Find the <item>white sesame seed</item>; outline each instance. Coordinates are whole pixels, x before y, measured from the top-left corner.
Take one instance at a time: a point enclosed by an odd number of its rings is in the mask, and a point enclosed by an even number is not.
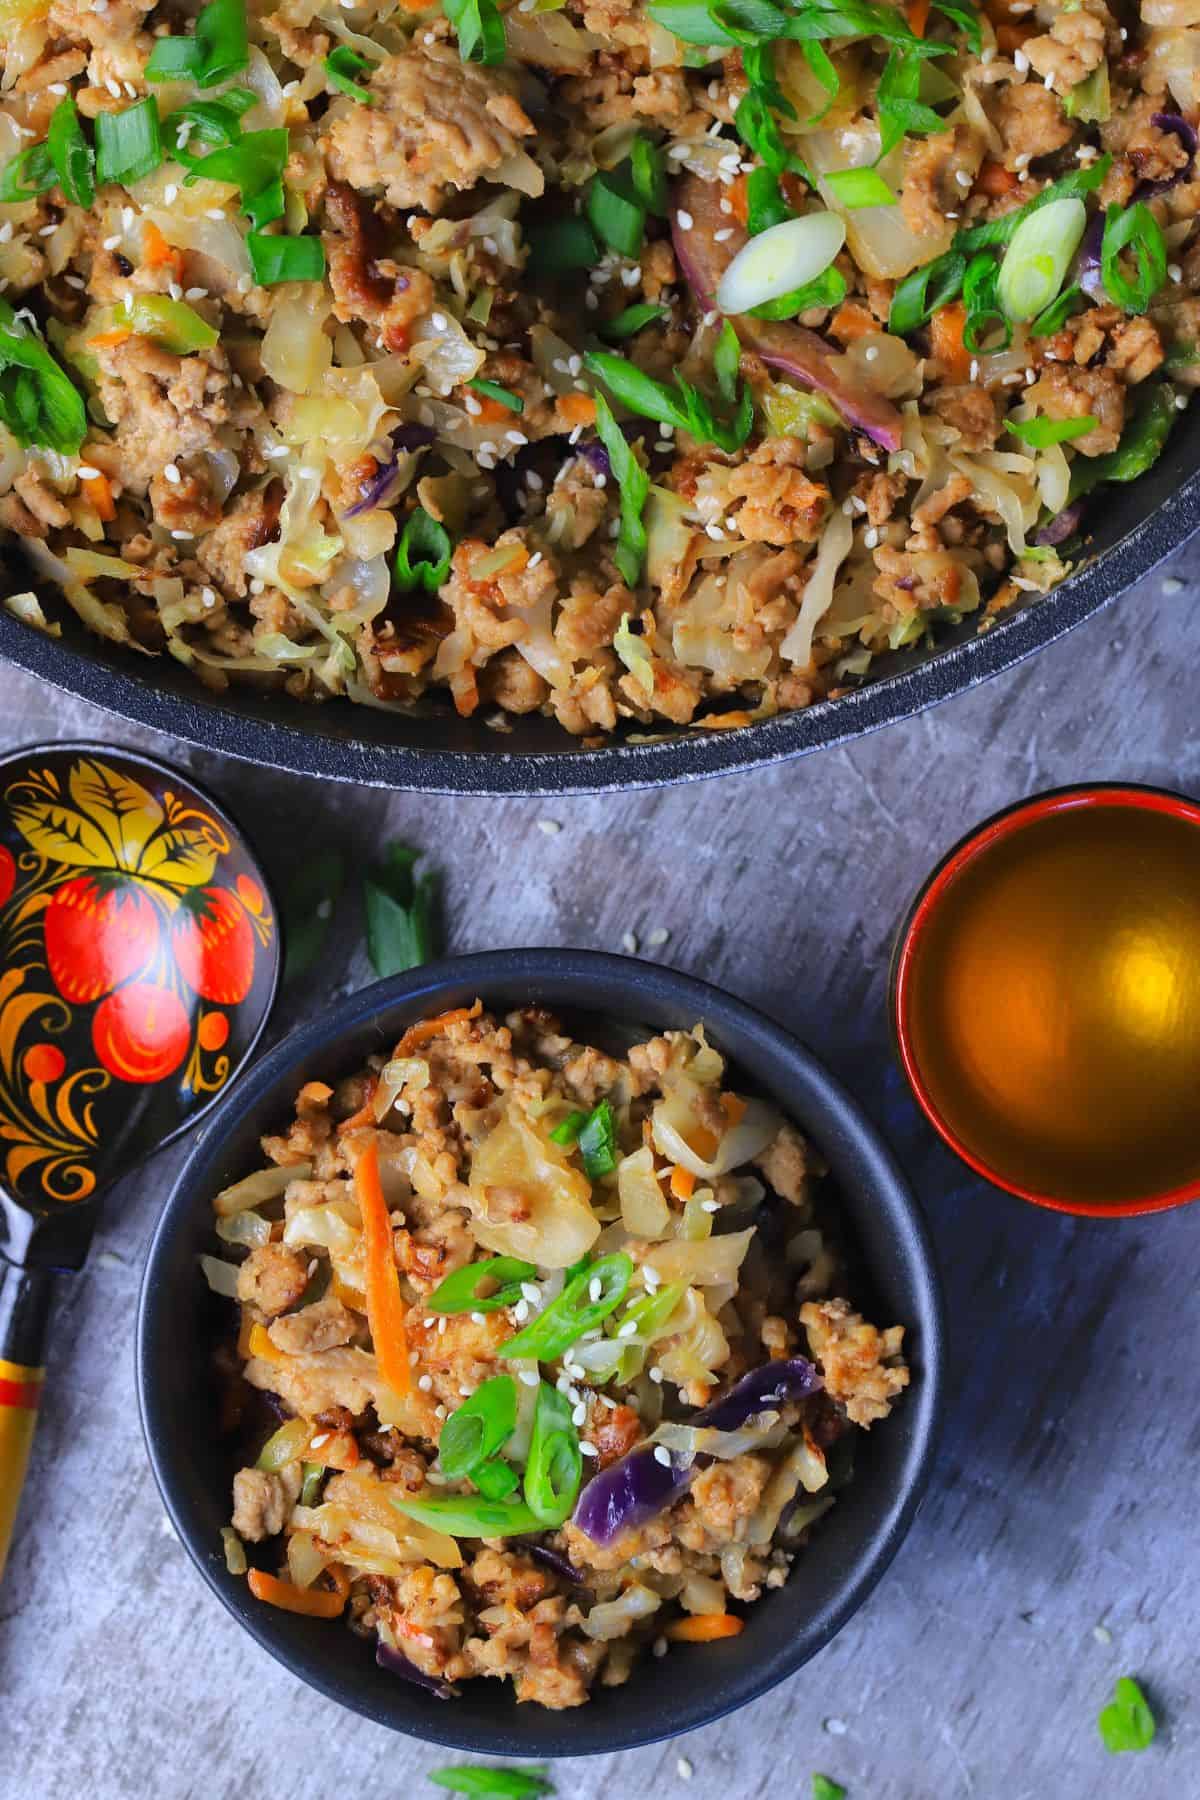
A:
[[[538,1304],[542,1297],[540,1288],[529,1282],[521,1282],[521,1295],[532,1305]]]
[[[671,1467],[671,1458],[670,1453],[665,1446],[660,1444],[654,1447],[654,1459],[663,1466],[667,1467]]]
[[[577,1427],[581,1426],[586,1422],[588,1409],[586,1405],[582,1402],[575,1406],[572,1412],[572,1422]]]
[[[707,1213],[714,1213],[719,1210],[720,1203],[714,1198],[700,1202],[701,1210]]]
[[[519,1372],[519,1379],[525,1385],[531,1387],[537,1387],[539,1383],[540,1378],[537,1372],[532,1370],[523,1370]]]
[[[676,212],[676,220],[681,230],[689,231],[693,228],[694,222],[693,216],[685,210],[681,209]]]
[[[313,1437],[310,1441],[310,1448],[315,1449],[323,1447],[329,1440],[331,1433],[326,1432]]]
[[[690,1759],[681,1756],[677,1761],[676,1767],[679,1777],[686,1781],[691,1780],[694,1774],[694,1766]]]
[[[644,1264],[642,1271],[643,1281],[647,1291],[652,1294],[659,1286],[662,1279],[657,1270],[651,1264]],[[652,934],[650,942],[653,942],[657,934]]]
[[[636,1335],[638,1327],[636,1320],[626,1320],[618,1329],[616,1336],[619,1338],[628,1338]]]
[[[205,210],[205,216],[210,219],[216,221],[222,221],[226,217],[226,213],[224,209],[219,207],[214,207]]]
[[[651,1381],[657,1384],[661,1384],[664,1379],[664,1373],[662,1369],[656,1365],[650,1368],[649,1375]]]
[[[122,241],[119,233],[105,238],[102,242],[102,247],[107,251],[113,251],[117,249]]]
[[[165,186],[163,196],[165,205],[169,206],[173,204],[177,198],[179,190],[176,184],[170,183]]]
[[[523,1297],[512,1309],[513,1317],[517,1323],[522,1324],[527,1321],[529,1314],[529,1303]]]
[[[1014,52],[1014,66],[1019,73],[1024,73],[1028,71],[1030,66],[1028,57],[1022,50],[1018,49]]]
[[[174,463],[169,463],[164,466],[163,474],[167,481],[173,484],[179,484],[182,478],[178,468]]]
[[[172,529],[170,533],[171,538],[177,540],[189,540],[195,535],[188,531],[180,529]]]
[[[78,478],[82,480],[90,480],[98,478],[100,471],[93,466],[81,463],[78,467],[77,472]]]
[[[433,1386],[432,1377],[428,1374],[424,1374],[418,1380],[417,1384],[419,1389],[424,1392],[430,1392]]]
[[[713,239],[717,242],[724,242],[733,236],[733,227],[727,227],[713,233]]]
[[[114,78],[110,77],[105,79],[104,84],[108,92],[115,98],[119,99],[123,97],[120,85]]]
[[[443,313],[434,311],[430,317],[430,321],[435,330],[442,330],[446,329],[447,323],[446,317]]]
[[[68,91],[68,87],[66,83],[56,82],[48,85],[48,91],[56,95],[65,95]]]
[[[603,1289],[601,1281],[599,1277],[594,1277],[589,1284],[589,1299],[592,1304],[596,1304],[600,1301]]]
[[[626,931],[623,935],[621,940],[622,950],[629,955],[636,955],[638,950],[638,940],[636,934],[631,931]]]
[[[1043,85],[1045,89],[1053,91],[1054,82],[1054,71],[1052,70],[1047,73],[1043,79]]]
[[[1168,264],[1168,273],[1170,280],[1174,283],[1179,283],[1182,279],[1182,270],[1180,266],[1176,264]]]
[[[184,297],[186,300],[191,301],[208,297],[208,289],[198,286],[194,286],[185,290]]]
[[[864,532],[863,537],[864,546],[871,550],[878,545],[879,539],[879,533],[877,529],[869,526]]]
[[[667,1639],[661,1635],[655,1638],[652,1648],[652,1653],[657,1658],[663,1658],[667,1653],[669,1648]]]
[[[544,818],[537,821],[537,827],[544,835],[554,836],[560,833],[562,829],[560,822],[550,818]]]
[[[598,1458],[599,1453],[595,1445],[585,1440],[580,1440],[579,1445],[580,1454],[585,1457],[593,1459]]]

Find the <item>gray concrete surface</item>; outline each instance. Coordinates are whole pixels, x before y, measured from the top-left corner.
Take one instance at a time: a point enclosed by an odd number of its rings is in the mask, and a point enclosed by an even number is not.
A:
[[[1163,574],[1024,668],[909,724],[776,771],[673,791],[560,802],[431,799],[315,786],[203,756],[179,753],[252,827],[279,887],[319,832],[360,858],[390,834],[429,847],[445,870],[451,948],[541,943],[619,948],[624,934],[672,933],[655,955],[716,980],[771,1012],[825,1053],[891,1138],[920,1191],[937,1235],[953,1322],[953,1391],[938,1471],[922,1514],[886,1581],[836,1641],[786,1685],[741,1714],[675,1743],[556,1769],[560,1797],[807,1800],[814,1769],[839,1779],[853,1800],[1195,1800],[1200,1793],[1197,1339],[1200,1209],[1112,1225],[1046,1216],[971,1179],[924,1128],[888,1055],[883,985],[892,931],[908,895],[935,857],[980,816],[1033,791],[1079,778],[1134,778],[1200,791],[1196,677],[1200,630],[1185,558],[1164,586]],[[210,1597],[165,1523],[140,1442],[133,1387],[132,1326],[143,1250],[175,1159],[165,1153],[117,1191],[86,1275],[63,1289],[34,1469],[0,1606],[0,1793],[8,1800],[326,1800],[434,1795],[421,1773],[453,1758],[366,1724],[306,1690],[264,1657]],[[0,669],[0,746],[54,736],[94,737],[173,754],[171,746]],[[1107,1757],[1094,1720],[1119,1673],[1137,1673],[1162,1720],[1157,1743],[1142,1756]],[[313,994],[289,999],[276,1028],[368,979],[356,904],[346,900]]]

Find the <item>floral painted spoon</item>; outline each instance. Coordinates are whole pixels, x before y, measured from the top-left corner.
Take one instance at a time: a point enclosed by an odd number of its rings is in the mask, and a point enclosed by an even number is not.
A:
[[[100,747],[67,744],[37,747],[0,761],[0,1575],[8,1552],[43,1384],[43,1358],[54,1272],[80,1269],[88,1252],[102,1190],[189,1125],[219,1096],[256,1047],[275,994],[281,957],[276,917],[261,870],[238,830],[210,799],[171,769],[139,756]]]

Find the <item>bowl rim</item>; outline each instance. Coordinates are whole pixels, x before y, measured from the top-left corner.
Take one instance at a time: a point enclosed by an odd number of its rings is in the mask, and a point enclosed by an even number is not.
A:
[[[490,1755],[531,1755],[529,1745],[467,1721],[456,1726],[454,1706],[430,1701],[417,1722],[399,1719],[373,1703],[351,1678],[334,1679],[312,1664],[303,1645],[278,1628],[271,1609],[247,1603],[244,1583],[227,1576],[222,1560],[192,1529],[185,1514],[186,1481],[164,1426],[168,1411],[155,1347],[171,1305],[170,1290],[157,1277],[159,1264],[202,1194],[211,1189],[210,1167],[218,1158],[227,1123],[251,1113],[297,1068],[323,1055],[336,1058],[337,1046],[397,1007],[427,1011],[449,992],[473,986],[487,1003],[489,986],[542,982],[554,985],[553,1005],[611,1011],[596,989],[623,986],[633,1004],[648,989],[686,1014],[711,1021],[716,1036],[728,1025],[749,1033],[778,1070],[778,1085],[818,1094],[823,1112],[818,1139],[845,1139],[867,1173],[861,1184],[911,1268],[910,1328],[916,1331],[920,1374],[905,1394],[910,1442],[887,1509],[848,1564],[832,1595],[783,1647],[773,1646],[714,1700],[697,1682],[691,1702],[644,1728],[614,1729],[604,1741],[581,1750],[572,1743],[570,1712],[544,1714],[536,1754],[558,1757],[628,1750],[701,1727],[759,1698],[823,1648],[868,1597],[894,1557],[920,1506],[930,1475],[944,1408],[946,1325],[940,1276],[927,1221],[892,1151],[842,1083],[796,1037],[746,1003],[680,971],[604,952],[527,948],[446,958],[338,1001],[287,1037],[255,1065],[207,1119],[161,1210],[147,1254],[138,1300],[135,1371],[140,1420],[149,1460],[166,1511],[193,1563],[230,1613],[275,1660],[320,1693],[377,1723],[427,1742]]]
[[[1174,1209],[1200,1199],[1200,1175],[1193,1181],[1159,1193],[1108,1204],[1063,1199],[1025,1186],[998,1172],[966,1144],[942,1116],[922,1073],[912,1038],[910,1006],[915,959],[921,936],[941,899],[958,876],[982,854],[1019,831],[1051,815],[1112,806],[1161,813],[1200,827],[1200,803],[1185,795],[1156,785],[1114,781],[1070,784],[1010,804],[968,831],[945,853],[919,887],[896,934],[889,975],[889,1012],[894,1048],[912,1092],[925,1117],[946,1144],[970,1168],[997,1188],[1044,1209],[1079,1217],[1122,1219]]]
[[[430,747],[371,738],[366,720],[341,734],[318,730],[283,709],[267,718],[213,696],[197,681],[189,692],[154,680],[142,660],[82,639],[53,638],[0,607],[0,656],[111,713],[203,748],[290,772],[404,791],[542,797],[660,787],[764,767],[850,741],[992,679],[1060,638],[1147,576],[1200,529],[1200,469],[1175,481],[1168,494],[1135,519],[1116,541],[1093,554],[1054,589],[915,664],[901,667],[840,696],[733,730],[663,729],[645,741],[619,740],[593,749],[567,737],[560,748],[508,752],[499,737],[494,749]],[[1147,498],[1155,487],[1152,470],[1141,478]]]

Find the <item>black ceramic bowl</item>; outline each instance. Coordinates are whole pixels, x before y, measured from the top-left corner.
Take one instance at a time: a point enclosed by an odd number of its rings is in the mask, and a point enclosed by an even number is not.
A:
[[[583,952],[523,949],[446,961],[369,989],[329,1010],[266,1057],[207,1120],[164,1210],[150,1250],[140,1301],[137,1354],[142,1421],[155,1475],[175,1528],[207,1582],[242,1625],[280,1662],[323,1693],[382,1725],[460,1749],[529,1759],[615,1751],[696,1728],[763,1694],[820,1650],[864,1600],[890,1562],[917,1510],[931,1462],[942,1384],[944,1341],[940,1291],[925,1223],[893,1157],[845,1091],[808,1051],[763,1016],[706,984],[635,960]],[[769,1095],[812,1137],[831,1165],[882,1319],[906,1324],[914,1380],[890,1419],[863,1439],[853,1480],[782,1588],[764,1595],[737,1639],[674,1650],[617,1689],[600,1688],[583,1708],[560,1713],[514,1703],[508,1683],[473,1681],[455,1701],[443,1702],[377,1668],[370,1647],[339,1624],[297,1617],[258,1603],[225,1568],[219,1535],[230,1510],[228,1453],[219,1439],[203,1348],[210,1301],[195,1258],[211,1245],[210,1198],[224,1185],[257,1166],[259,1135],[286,1122],[300,1082],[350,1073],[372,1052],[388,1049],[407,1025],[428,1014],[473,1000],[501,1010],[532,1001],[551,1006],[575,1026],[689,1027],[700,1019],[747,1084]]]
[[[484,708],[470,720],[459,719],[444,697],[433,696],[405,715],[341,702],[316,706],[244,686],[213,694],[170,657],[146,658],[90,634],[61,606],[63,637],[54,640],[0,608],[0,655],[98,706],[207,749],[318,776],[424,792],[522,794],[589,792],[656,786],[762,766],[842,743],[916,713],[1009,668],[1054,641],[1141,579],[1200,527],[1200,407],[1194,406],[1178,423],[1159,462],[1137,482],[1103,488],[1093,499],[1086,522],[1088,562],[1050,595],[1009,611],[981,633],[977,614],[944,634],[935,649],[904,650],[877,658],[869,683],[841,698],[738,729],[716,732],[664,726],[651,735],[624,732],[594,749],[539,714],[513,718],[504,735],[487,728]],[[29,585],[29,571],[10,557],[9,592]]]

